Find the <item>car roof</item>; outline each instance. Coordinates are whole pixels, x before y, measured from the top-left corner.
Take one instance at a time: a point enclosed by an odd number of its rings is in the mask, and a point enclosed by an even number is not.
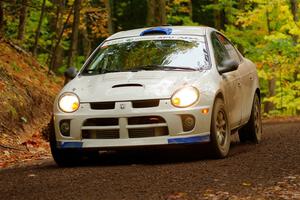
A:
[[[163,32],[162,34],[169,35],[198,35],[200,36],[212,31],[216,31],[216,30],[210,27],[202,26],[159,26],[157,27],[152,27],[136,29],[126,31],[122,31],[114,34],[112,35],[108,38],[105,40],[111,40],[120,38],[144,36],[143,34],[146,33],[151,33],[151,31],[156,32],[154,31]]]

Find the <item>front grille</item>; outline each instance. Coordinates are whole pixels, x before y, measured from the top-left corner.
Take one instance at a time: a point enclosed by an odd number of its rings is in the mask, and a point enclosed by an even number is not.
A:
[[[114,109],[115,107],[115,102],[93,102],[95,103],[90,103],[90,105],[91,109],[98,110],[105,110]]]
[[[154,124],[161,123],[165,123],[165,121],[162,117],[156,116],[146,116],[142,117],[132,117],[128,118],[128,124],[131,125],[148,124]]]
[[[118,118],[93,118],[91,119],[87,119],[83,124],[83,126],[113,126],[118,125]]]
[[[168,135],[168,128],[166,127],[155,127],[153,128],[148,128],[130,129],[128,130],[129,138],[137,138],[150,137],[161,136]]]
[[[117,129],[113,129],[109,130],[82,130],[82,138],[85,139],[118,139],[119,137],[119,130]]]
[[[159,104],[159,100],[157,99],[153,99],[155,100],[144,100],[132,101],[132,107],[135,108],[144,108],[153,107],[157,107]]]
[[[128,134],[129,132],[129,138],[135,138],[150,137],[154,137],[155,135],[155,129],[153,128],[144,128],[142,129],[129,129]]]

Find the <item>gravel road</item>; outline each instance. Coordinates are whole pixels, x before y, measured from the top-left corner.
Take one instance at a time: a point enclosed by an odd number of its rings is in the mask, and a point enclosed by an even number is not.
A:
[[[283,188],[286,196],[300,199],[299,179],[300,171],[300,122],[285,123],[264,123],[263,132],[263,141],[260,145],[233,143],[231,149],[229,157],[221,160],[215,160],[208,157],[205,147],[189,149],[181,149],[145,151],[138,153],[129,152],[123,153],[103,153],[97,161],[82,166],[71,168],[58,168],[52,160],[46,160],[29,166],[0,170],[0,199],[126,199],[130,200],[143,199],[225,199],[229,196],[233,199],[240,199],[249,196],[254,199],[266,192],[270,195],[276,195],[272,198],[281,199],[279,191]],[[295,191],[292,186],[297,187]],[[293,189],[291,193],[286,192]]]

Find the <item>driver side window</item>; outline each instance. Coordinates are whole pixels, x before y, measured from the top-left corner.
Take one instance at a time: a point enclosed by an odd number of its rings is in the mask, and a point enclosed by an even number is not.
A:
[[[236,50],[233,46],[229,40],[222,35],[217,33],[215,33],[216,36],[224,48],[225,48],[229,55],[232,60],[233,58],[236,62],[240,63],[241,60],[239,55]]]
[[[214,52],[214,56],[216,61],[217,67],[221,66],[223,61],[228,60],[226,59],[230,59],[230,57],[228,53],[224,47],[218,39],[215,33],[212,33],[211,38],[213,48]]]

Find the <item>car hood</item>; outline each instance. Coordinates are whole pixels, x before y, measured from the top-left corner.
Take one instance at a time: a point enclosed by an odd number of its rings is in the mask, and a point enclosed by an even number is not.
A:
[[[81,102],[91,102],[114,101],[138,100],[151,99],[157,99],[170,98],[176,90],[187,85],[194,85],[199,84],[199,78],[205,74],[205,71],[197,71],[193,72],[185,71],[141,71],[137,72],[131,72],[109,73],[101,75],[78,76],[66,85],[62,92],[75,92],[79,97]]]

